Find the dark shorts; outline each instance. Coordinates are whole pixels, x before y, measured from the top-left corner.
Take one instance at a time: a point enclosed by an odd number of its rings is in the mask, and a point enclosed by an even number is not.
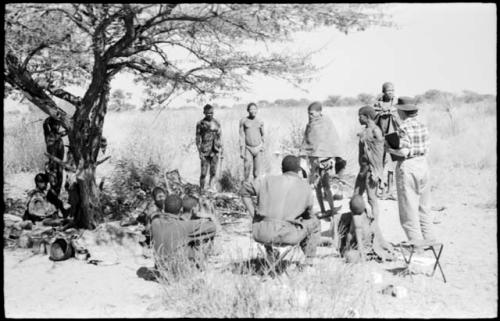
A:
[[[215,176],[219,159],[219,155],[217,154],[213,154],[215,155],[205,156],[201,157],[201,176],[206,176],[209,170],[210,176]]]

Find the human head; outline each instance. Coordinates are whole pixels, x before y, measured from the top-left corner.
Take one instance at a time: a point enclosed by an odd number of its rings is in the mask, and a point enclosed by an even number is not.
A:
[[[203,114],[204,112],[205,117],[207,120],[211,120],[213,118],[214,110],[213,106],[209,104],[206,104],[203,109]]]
[[[413,99],[409,97],[399,97],[396,106],[399,115],[402,120],[406,119],[410,117],[414,117],[418,115],[418,107],[416,104],[415,99]]]
[[[103,136],[102,135],[100,142],[100,149],[101,149],[103,153],[105,153],[107,146],[107,139]]]
[[[382,91],[385,97],[389,99],[392,99],[394,96],[394,85],[390,82],[385,82],[382,87]]]
[[[59,129],[61,125],[61,123],[55,118],[51,116],[49,116],[48,123],[49,124],[51,128],[55,129]]]
[[[282,172],[285,173],[290,171],[298,173],[299,170],[301,169],[300,164],[299,158],[295,156],[291,155],[288,155],[283,158],[282,163]]]
[[[173,214],[179,214],[182,207],[182,200],[180,196],[176,195],[170,195],[166,197],[165,202],[165,212]]]
[[[191,196],[187,195],[185,195],[182,200],[182,211],[185,213],[191,212],[198,204],[198,200],[195,198]]]
[[[163,188],[157,186],[153,189],[152,194],[153,198],[155,203],[158,207],[163,209],[166,197],[166,193]]]
[[[44,190],[47,188],[47,184],[49,180],[47,175],[43,173],[38,173],[35,177],[35,179],[34,179],[36,187],[42,190]]]
[[[322,110],[322,106],[320,102],[316,101],[315,101],[308,106],[308,113],[309,119],[311,119],[319,116],[320,115],[321,115]]]
[[[57,176],[54,172],[50,172],[47,174],[48,178],[48,182],[50,183],[51,187],[53,187],[57,185]]]
[[[351,199],[349,203],[350,211],[354,214],[362,214],[365,210],[365,203],[361,195],[357,194],[355,194]]]
[[[374,120],[376,115],[375,109],[372,107],[367,105],[362,107],[361,107],[358,112],[360,125],[361,124],[363,125],[367,124],[369,119]]]
[[[151,191],[151,190],[155,185],[155,180],[152,176],[148,175],[146,175],[141,178],[140,185],[141,189],[147,192]]]
[[[254,103],[252,102],[247,105],[247,111],[249,115],[250,118],[254,118],[256,116],[257,112],[257,105]]]

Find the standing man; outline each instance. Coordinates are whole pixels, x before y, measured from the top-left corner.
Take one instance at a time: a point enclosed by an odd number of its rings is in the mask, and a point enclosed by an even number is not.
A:
[[[375,123],[381,128],[383,135],[397,131],[400,121],[397,114],[397,110],[395,106],[398,100],[395,94],[394,85],[390,82],[385,82],[382,86],[382,94],[378,96],[377,100],[374,105],[376,113]],[[381,197],[383,199],[395,199],[395,193],[393,181],[394,181],[394,172],[396,163],[393,159],[389,159],[388,155],[385,152],[383,156],[384,162],[384,170],[387,170],[387,180],[382,179],[383,184],[379,187],[383,189]]]
[[[409,241],[417,241],[423,238],[427,241],[434,240],[433,224],[429,206],[430,196],[430,187],[429,172],[427,160],[427,156],[429,149],[429,135],[427,127],[418,120],[418,108],[413,99],[406,97],[400,97],[396,106],[401,119],[401,123],[399,132],[400,142],[398,149],[391,148],[387,142],[385,145],[386,151],[397,156],[403,157],[403,160],[398,160],[396,170],[396,182],[400,220]]]
[[[388,245],[384,239],[380,230],[379,223],[379,216],[380,214],[378,200],[376,193],[378,187],[382,180],[383,172],[384,137],[381,130],[374,122],[376,115],[375,109],[370,106],[364,106],[359,109],[359,120],[360,124],[365,126],[362,132],[358,134],[359,140],[359,167],[360,169],[355,182],[354,195],[362,196],[366,191],[368,200],[373,216],[373,226],[380,238],[380,243],[387,249]]]
[[[63,136],[67,135],[66,131],[61,130],[61,123],[55,118],[50,116],[44,120],[43,127],[44,135],[47,148],[47,153],[51,154],[61,160],[65,159],[64,158],[64,146],[62,138]],[[53,189],[58,197],[61,189],[63,177],[63,167],[49,159],[48,167],[52,173],[54,173],[57,179]]]
[[[200,190],[205,191],[205,181],[208,170],[210,169],[209,189],[214,189],[214,179],[217,173],[217,165],[222,154],[222,150],[221,127],[219,122],[213,118],[214,112],[214,108],[208,104],[204,106],[204,113],[205,117],[196,124],[196,144],[201,162],[200,185]]]
[[[239,124],[240,146],[240,156],[244,161],[244,180],[249,182],[251,169],[253,166],[253,178],[256,178],[260,175],[262,167],[264,144],[264,124],[261,120],[256,118],[257,111],[257,107],[255,103],[250,103],[247,107],[248,116],[241,119]]]
[[[311,168],[310,171],[310,182],[315,186],[317,198],[322,214],[323,215],[327,214],[323,201],[323,193],[325,194],[330,210],[331,215],[335,214],[334,211],[333,196],[331,191],[329,182],[330,178],[329,172],[333,167],[335,161],[335,169],[336,173],[340,172],[345,166],[345,161],[341,158],[342,152],[339,136],[334,125],[330,119],[322,114],[322,105],[318,102],[313,102],[308,108],[309,123],[306,126],[304,137],[300,151],[301,155],[308,156]],[[337,163],[342,165],[337,167]]]

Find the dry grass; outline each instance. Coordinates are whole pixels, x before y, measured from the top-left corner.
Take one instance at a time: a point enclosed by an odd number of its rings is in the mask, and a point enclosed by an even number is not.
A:
[[[313,270],[300,273],[292,271],[293,277],[263,281],[249,270],[238,273],[229,268],[231,263],[245,258],[233,257],[217,268],[209,264],[205,270],[187,269],[178,277],[173,277],[163,270],[161,283],[165,292],[165,304],[169,309],[181,311],[184,317],[340,317],[356,316],[351,311],[356,311],[361,315],[373,315],[372,297],[375,292],[372,283],[365,279],[370,276],[365,265],[347,265],[337,260],[322,259]],[[441,104],[423,105],[421,118],[429,127],[432,141],[429,159],[431,166],[433,188],[444,189],[462,179],[462,173],[492,173],[496,168],[496,106],[495,102],[455,105],[448,101]],[[108,139],[109,152],[115,159],[132,158],[140,168],[151,162],[169,170],[178,169],[182,176],[192,183],[198,182],[199,164],[194,139],[196,122],[203,117],[201,111],[192,109],[144,113],[138,112],[108,113],[104,128],[104,134]],[[32,119],[23,119],[5,114],[4,155],[4,172],[13,173],[28,169],[40,169],[44,161],[43,154],[44,146],[41,122],[31,123]],[[259,110],[259,116],[264,120],[266,133],[265,172],[279,173],[280,159],[273,154],[277,151],[284,152],[296,148],[307,120],[306,106],[302,108],[276,108]],[[244,109],[215,110],[215,116],[222,124],[223,140],[225,151],[222,166],[226,177],[242,177],[242,161],[239,156],[238,120],[246,115]],[[347,174],[355,174],[358,170],[356,133],[361,130],[357,117],[357,107],[332,107],[324,111],[336,125],[346,152]],[[495,179],[485,189],[496,205]]]

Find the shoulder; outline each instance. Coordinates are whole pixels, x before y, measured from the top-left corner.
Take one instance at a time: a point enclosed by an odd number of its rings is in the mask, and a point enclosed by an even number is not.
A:
[[[242,125],[246,122],[247,118],[248,117],[244,117],[242,118],[241,118],[239,122],[240,124],[241,125]]]
[[[220,122],[216,119],[214,118],[212,119],[213,123],[214,123],[218,126],[220,127]]]
[[[196,126],[201,126],[203,124],[204,120],[203,119],[199,120],[196,124]]]

